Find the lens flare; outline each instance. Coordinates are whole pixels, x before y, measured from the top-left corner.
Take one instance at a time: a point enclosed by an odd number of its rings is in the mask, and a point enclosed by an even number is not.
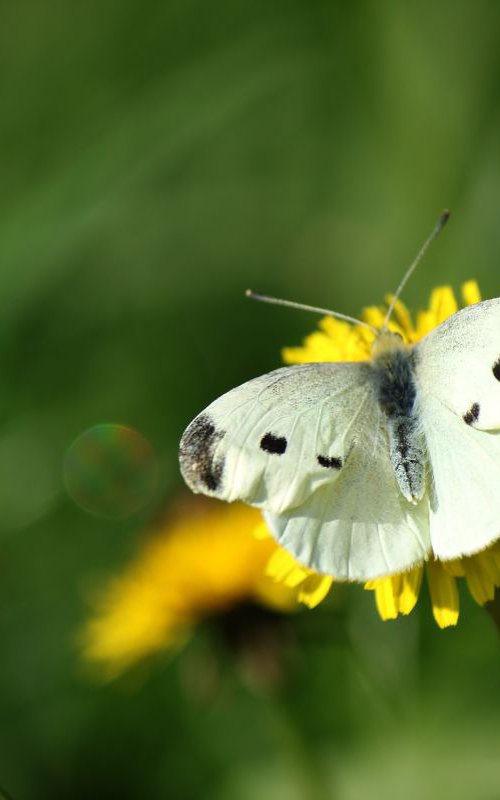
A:
[[[151,500],[157,481],[158,466],[156,455],[150,443],[137,431],[127,426],[115,424],[99,424],[87,430],[77,437],[66,452],[63,465],[63,477],[66,490],[75,503],[88,512],[96,516],[112,519],[125,518],[139,511]]]

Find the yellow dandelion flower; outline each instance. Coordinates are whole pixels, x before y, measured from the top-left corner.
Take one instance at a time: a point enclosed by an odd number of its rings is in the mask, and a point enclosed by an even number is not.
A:
[[[296,592],[266,575],[265,566],[278,547],[269,537],[258,538],[254,535],[259,526],[260,515],[258,511],[242,504],[225,505],[216,501],[197,499],[189,502],[183,512],[177,514],[155,530],[135,559],[104,588],[100,596],[95,598],[95,615],[86,622],[80,637],[84,660],[101,668],[101,674],[110,679],[115,677],[144,657],[183,642],[193,626],[203,618],[228,609],[241,602],[254,601],[276,611],[291,611],[297,607]]]
[[[373,591],[379,615],[385,620],[410,613],[417,602],[425,571],[435,620],[441,628],[456,625],[459,614],[458,578],[465,579],[469,591],[476,602],[482,605],[493,599],[496,587],[500,585],[500,543],[497,542],[485,550],[474,555],[451,561],[431,560],[402,574],[379,578],[365,583],[365,589]],[[309,335],[302,346],[282,350],[283,359],[288,364],[333,361],[357,361],[370,359],[373,337],[370,330],[327,316],[319,322],[319,330]],[[389,329],[400,334],[406,344],[414,344],[459,309],[458,303],[451,287],[438,287],[431,294],[428,309],[419,312],[413,322],[410,312],[400,300],[396,301]],[[301,566],[288,553],[278,550],[273,555],[268,566],[268,574],[296,589],[299,600],[312,607],[322,600],[334,581]],[[375,306],[364,309],[362,320],[379,329],[385,320],[385,308]],[[469,281],[461,287],[463,306],[480,302],[480,292],[476,281]],[[389,295],[385,303],[392,301]]]

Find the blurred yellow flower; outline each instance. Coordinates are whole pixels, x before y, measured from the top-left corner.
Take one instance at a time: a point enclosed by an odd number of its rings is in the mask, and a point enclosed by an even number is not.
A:
[[[442,628],[456,624],[459,616],[459,599],[456,578],[465,578],[469,591],[476,602],[482,605],[494,598],[495,587],[500,586],[500,542],[487,549],[475,555],[448,562],[432,560],[405,573],[370,581],[365,584],[365,589],[373,591],[379,615],[385,620],[410,613],[417,602],[425,570],[435,621]],[[356,361],[370,359],[373,336],[368,329],[326,316],[319,324],[319,330],[306,337],[303,346],[283,349],[283,360],[289,364],[331,361]],[[451,287],[439,287],[432,292],[427,310],[419,312],[414,323],[408,310],[401,301],[397,301],[389,328],[401,335],[408,345],[417,342],[459,309]],[[287,553],[279,548],[272,556],[268,566],[268,573],[286,585],[296,588],[299,600],[313,607],[325,597],[334,581],[301,566]],[[385,316],[385,308],[369,307],[363,311],[362,319],[377,329],[382,327]],[[463,305],[469,305],[481,300],[477,282],[469,281],[462,286]],[[392,301],[390,295],[385,302]]]
[[[242,504],[227,505],[203,498],[190,499],[174,516],[155,530],[135,559],[94,598],[95,614],[86,623],[80,637],[84,660],[100,667],[100,674],[109,679],[114,678],[141,659],[158,651],[181,644],[197,622],[215,613],[224,611],[244,601],[253,601],[277,611],[291,611],[297,608],[296,591],[266,575],[265,566],[278,547],[271,538],[257,535],[262,531],[260,512]]]

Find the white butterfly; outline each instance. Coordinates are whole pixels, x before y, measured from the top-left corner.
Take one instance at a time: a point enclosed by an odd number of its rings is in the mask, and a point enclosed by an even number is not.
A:
[[[500,536],[500,297],[470,306],[454,314],[413,347],[405,346],[400,337],[384,328],[377,332],[370,362],[313,363],[282,368],[248,382],[220,397],[192,421],[181,438],[180,469],[190,489],[228,501],[241,500],[261,508],[273,537],[302,564],[339,579],[363,581],[403,571],[433,555],[444,560],[478,552]],[[413,271],[415,261],[400,287]]]

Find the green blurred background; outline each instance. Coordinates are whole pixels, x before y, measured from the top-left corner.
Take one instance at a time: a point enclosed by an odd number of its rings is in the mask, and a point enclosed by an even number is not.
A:
[[[424,596],[411,617],[391,624],[378,621],[371,595],[355,588],[291,621],[284,642],[285,677],[278,690],[247,684],[229,650],[221,646],[219,688],[207,699],[188,692],[183,677],[187,661],[201,661],[215,634],[205,625],[181,655],[160,657],[147,673],[103,687],[89,681],[80,666],[74,634],[87,615],[86,583],[121,567],[135,551],[142,527],[181,486],[176,455],[179,436],[192,416],[222,391],[280,364],[280,346],[297,344],[317,321],[305,314],[255,305],[242,297],[246,287],[355,314],[394,288],[443,207],[451,207],[453,218],[406,290],[404,299],[413,309],[425,304],[431,287],[477,277],[485,296],[498,296],[500,168],[500,5],[494,1],[330,2],[319,0],[212,2],[19,1],[1,5],[0,260],[1,435],[0,439],[0,785],[16,800],[67,798],[218,800],[338,800],[453,797],[495,800],[500,796],[500,680],[498,636],[487,614],[464,594],[459,627],[439,632]],[[122,422],[140,431],[158,454],[159,476],[156,492],[138,513],[116,521],[85,513],[64,492],[61,476],[64,454],[81,431],[102,422]]]

